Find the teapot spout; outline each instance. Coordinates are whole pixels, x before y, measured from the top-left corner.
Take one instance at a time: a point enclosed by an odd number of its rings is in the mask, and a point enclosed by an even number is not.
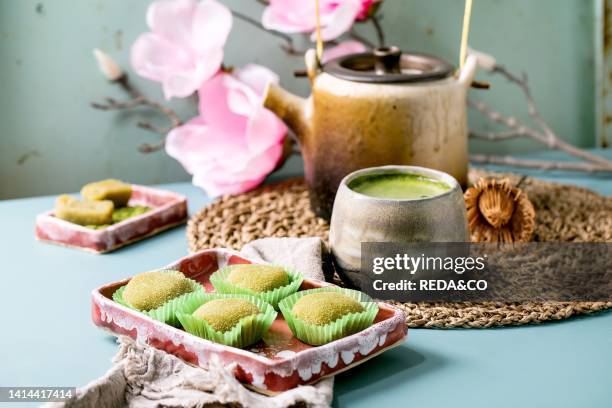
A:
[[[301,141],[309,128],[309,121],[306,115],[307,100],[291,93],[285,90],[281,87],[273,83],[268,83],[264,96],[264,106],[278,116],[297,137]]]

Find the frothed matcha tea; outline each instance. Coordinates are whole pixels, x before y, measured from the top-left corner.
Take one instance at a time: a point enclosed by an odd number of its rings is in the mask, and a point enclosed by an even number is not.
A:
[[[450,190],[450,186],[442,182],[416,174],[397,172],[395,173],[388,173],[365,175],[357,178],[349,182],[348,187],[354,191],[372,197],[387,199],[419,199],[433,197]]]

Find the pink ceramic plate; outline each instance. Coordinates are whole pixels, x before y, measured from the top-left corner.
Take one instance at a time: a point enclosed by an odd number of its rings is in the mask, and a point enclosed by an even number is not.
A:
[[[226,365],[236,363],[235,375],[239,380],[261,392],[271,394],[287,390],[299,385],[312,383],[324,377],[331,376],[360,364],[368,359],[402,343],[406,337],[405,316],[401,311],[387,304],[379,303],[379,312],[372,326],[358,333],[324,345],[316,347],[305,344],[294,337],[280,313],[263,341],[244,350],[214,343],[152,319],[138,312],[114,302],[111,297],[114,291],[127,283],[128,279],[106,285],[92,292],[92,317],[95,324],[117,335],[126,335],[177,356],[192,365],[205,367],[212,356],[216,356]],[[223,266],[251,262],[232,251],[220,249],[211,249],[188,256],[169,266],[200,282],[207,291],[214,291],[208,279],[212,273]],[[325,282],[305,278],[300,290],[330,285]]]
[[[152,210],[108,227],[101,230],[96,230],[75,224],[56,218],[52,210],[37,216],[35,234],[38,240],[100,253],[109,252],[118,248],[143,239],[185,222],[187,218],[187,202],[186,197],[169,191],[137,185],[132,185],[132,196],[128,205],[144,205],[152,208]]]

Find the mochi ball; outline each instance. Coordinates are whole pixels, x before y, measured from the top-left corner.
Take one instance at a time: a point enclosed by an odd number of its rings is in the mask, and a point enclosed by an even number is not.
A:
[[[279,267],[264,265],[246,264],[233,267],[227,277],[228,282],[238,287],[258,293],[266,292],[289,284],[289,276],[283,268]]]
[[[181,274],[161,271],[153,271],[140,274],[133,277],[126,286],[123,294],[123,298],[128,304],[137,309],[146,311],[154,309],[173,299],[186,293],[192,292],[192,285],[190,281]]]
[[[247,300],[239,298],[222,298],[209,301],[200,306],[193,314],[194,317],[204,320],[215,330],[220,332],[224,332],[228,331],[238,324],[242,318],[260,313],[259,307]]]
[[[318,292],[306,295],[300,298],[293,306],[292,311],[294,316],[310,324],[321,326],[331,323],[349,313],[358,313],[364,311],[363,306],[357,301],[339,292],[331,291],[327,292]]]
[[[130,184],[114,179],[108,179],[85,185],[81,190],[81,194],[86,200],[93,201],[108,200],[113,201],[115,208],[126,206],[132,195],[132,188]]]

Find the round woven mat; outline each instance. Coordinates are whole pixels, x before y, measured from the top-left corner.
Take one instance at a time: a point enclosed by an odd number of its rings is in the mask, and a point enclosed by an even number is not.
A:
[[[302,179],[296,179],[264,187],[245,194],[223,197],[197,212],[188,223],[187,233],[190,251],[195,252],[206,248],[221,247],[240,249],[244,244],[256,239],[266,237],[296,237],[319,236],[327,243],[329,224],[315,216],[309,208],[308,193]],[[534,241],[597,242],[612,242],[612,197],[604,197],[589,190],[573,186],[550,183],[528,177],[521,182],[521,188],[527,193],[536,210],[536,227]],[[535,323],[564,319],[572,316],[600,311],[612,307],[612,302],[590,302],[504,303],[494,302],[472,303],[408,303],[390,302],[403,310],[407,316],[406,322],[409,327],[448,328],[462,327],[477,328]],[[509,177],[515,184],[521,178],[517,175],[489,173],[479,170],[472,170],[469,177],[472,182],[481,177]]]

